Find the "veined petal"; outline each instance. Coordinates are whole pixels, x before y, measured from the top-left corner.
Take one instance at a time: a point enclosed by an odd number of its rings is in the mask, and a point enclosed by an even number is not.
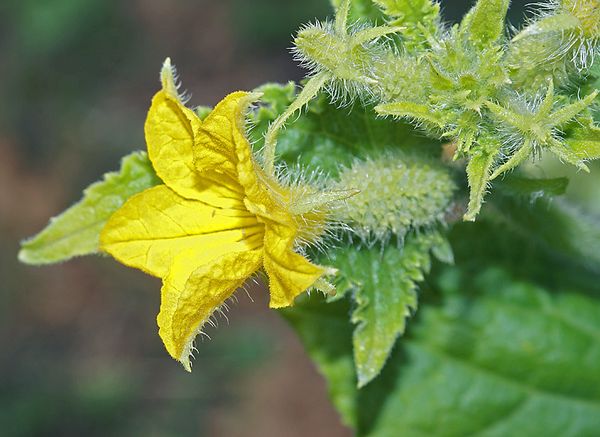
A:
[[[182,196],[192,198],[196,180],[193,164],[193,149],[195,133],[199,128],[201,122],[197,116],[179,102],[177,98],[162,89],[153,97],[151,106],[149,110],[145,124],[145,135],[147,144],[148,154],[159,177],[168,185]]]
[[[292,228],[277,224],[267,224],[264,241],[264,267],[269,277],[270,303],[270,308],[277,308],[292,305],[295,297],[305,291],[327,272],[325,268],[312,264],[304,257],[293,251],[295,232]]]
[[[289,198],[289,193],[286,188],[282,187],[274,178],[270,176],[255,162],[250,145],[245,138],[235,144],[238,162],[237,169],[239,182],[243,188],[245,196],[244,203],[247,209],[251,212],[267,220],[289,225],[294,227],[294,221],[289,212],[286,208],[285,203]]]
[[[194,151],[195,139],[202,122],[192,111],[181,104],[177,98],[164,91],[159,91],[154,97],[145,124],[145,134],[149,157],[157,174],[167,185],[181,196],[186,198],[199,200],[219,206],[233,206],[229,199],[238,199],[242,190],[239,184],[229,176],[223,175],[218,179],[207,179],[198,175],[194,166]],[[216,197],[211,194],[218,189],[221,195]]]
[[[191,248],[196,248],[205,252],[214,252],[215,248],[227,247],[231,244],[247,240],[259,247],[265,227],[257,221],[256,217],[244,209],[233,209],[217,208],[199,201],[185,199],[166,186],[161,185],[147,190],[132,197],[116,212],[111,217],[105,226],[100,237],[101,249],[110,254],[123,264],[140,269],[150,274],[164,278],[169,272],[169,268],[178,254]]]
[[[250,143],[247,139],[245,129],[245,111],[252,102],[259,98],[260,94],[256,93],[236,92],[225,97],[211,112],[201,125],[194,151],[196,169],[208,178],[218,178],[227,175],[235,178],[243,188],[245,199],[244,203],[251,212],[268,219],[284,223],[293,221],[282,205],[289,193],[271,177],[255,162]]]
[[[214,311],[219,307],[253,274],[260,268],[262,261],[262,250],[247,250],[243,243],[236,243],[227,247],[220,247],[210,253],[200,251],[196,248],[181,253],[175,260],[171,270],[163,285],[161,296],[161,308],[157,320],[159,327],[159,334],[171,356],[181,362],[186,370],[191,371],[190,358],[195,337],[201,332],[202,327]]]
[[[245,132],[245,111],[252,102],[258,99],[261,94],[243,92],[239,91],[228,95],[215,107],[204,121],[200,127],[200,133],[197,138],[197,146],[194,151],[195,155],[194,163],[199,172],[214,170],[227,173],[237,179],[237,168],[238,158],[235,150],[241,146],[251,151]]]

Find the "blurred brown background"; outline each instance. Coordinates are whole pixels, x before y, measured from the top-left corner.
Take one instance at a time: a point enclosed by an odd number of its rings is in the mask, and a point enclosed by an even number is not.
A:
[[[192,104],[215,105],[225,94],[238,89],[250,89],[268,81],[285,82],[303,77],[288,53],[292,34],[302,23],[330,14],[328,0],[177,0],[2,0],[0,7],[0,435],[5,436],[277,436],[350,436],[327,401],[325,387],[291,330],[275,313],[268,310],[265,293],[253,293],[254,303],[243,294],[218,329],[208,331],[214,340],[201,342],[193,374],[188,374],[166,354],[157,333],[155,317],[159,307],[160,282],[105,258],[81,258],[56,267],[32,268],[17,263],[18,241],[40,230],[50,218],[78,199],[83,188],[117,166],[120,157],[133,150],[144,148],[143,123],[150,99],[159,86],[157,74],[165,57],[170,56],[178,67],[184,86],[192,95]],[[446,4],[447,19],[459,18],[471,2],[457,1],[455,5]]]

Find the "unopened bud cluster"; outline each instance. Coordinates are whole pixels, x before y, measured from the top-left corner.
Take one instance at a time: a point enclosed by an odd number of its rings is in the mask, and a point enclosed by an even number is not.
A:
[[[598,96],[593,87],[586,94],[576,88],[593,75],[592,65],[600,53],[600,0],[552,0],[545,4],[537,4],[537,13],[524,28],[511,38],[505,23],[509,0],[479,0],[459,24],[449,28],[442,24],[437,3],[427,0],[417,0],[409,9],[401,2],[390,0],[373,0],[388,17],[384,26],[346,22],[352,1],[340,0],[335,22],[311,24],[300,30],[295,40],[296,58],[310,70],[310,80],[290,109],[274,124],[271,136],[293,112],[301,108],[322,89],[327,89],[335,102],[344,104],[355,99],[376,103],[375,110],[380,115],[407,119],[435,138],[456,144],[455,158],[467,158],[467,173],[471,194],[465,220],[475,220],[491,180],[528,159],[537,157],[544,151],[552,152],[564,162],[586,169],[584,161],[593,158],[586,151],[573,150],[563,133],[574,123],[585,125],[584,137],[593,136],[597,128],[589,123],[591,107]],[[527,107],[536,106],[536,110],[520,111],[524,101]]]

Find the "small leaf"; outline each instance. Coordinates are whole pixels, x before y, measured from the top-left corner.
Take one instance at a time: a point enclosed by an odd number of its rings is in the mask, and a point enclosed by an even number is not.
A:
[[[100,232],[108,218],[130,197],[135,194],[160,183],[145,152],[135,152],[123,158],[120,171],[107,173],[102,181],[93,184],[84,191],[83,198],[60,215],[50,220],[48,226],[34,237],[23,242],[19,257],[20,261],[28,264],[39,265],[60,262],[78,256],[96,253],[98,249]]]
[[[495,169],[489,179],[492,180],[503,174],[508,172],[512,170],[521,164],[528,159],[530,155],[534,152],[534,148],[533,143],[530,139],[526,139],[524,143],[512,154],[509,159]]]
[[[412,315],[417,307],[417,283],[424,279],[424,274],[428,273],[431,265],[430,251],[435,247],[444,244],[444,238],[437,232],[419,234],[408,237],[403,248],[388,246],[384,251],[380,247],[357,249],[350,248],[339,251],[333,263],[340,271],[340,275],[344,276],[357,285],[354,297],[357,306],[352,313],[351,321],[356,325],[353,336],[354,357],[359,387],[366,385],[380,373],[398,337],[403,334],[406,326],[406,318]]]
[[[549,151],[557,156],[562,162],[571,164],[579,169],[584,171],[588,173],[590,172],[589,168],[584,162],[580,155],[574,151],[565,144],[557,140],[551,139],[547,147]]]
[[[470,191],[470,198],[467,212],[464,216],[464,221],[474,221],[481,208],[490,176],[492,167],[494,163],[494,154],[484,152],[480,152],[472,157],[469,162],[466,169]]]
[[[590,117],[573,123],[567,127],[566,132],[565,142],[570,149],[581,159],[591,160],[600,158],[600,128],[594,124],[593,119]]]
[[[549,15],[537,21],[526,27],[512,39],[513,43],[527,37],[549,33],[576,31],[581,22],[573,14],[567,13],[563,13],[561,14]]]
[[[468,37],[474,44],[480,48],[488,47],[496,43],[504,34],[505,20],[509,5],[509,0],[479,0],[473,8],[464,18],[461,27],[468,31]]]
[[[422,48],[427,42],[427,37],[431,35],[435,35],[438,26],[440,5],[436,2],[429,0],[374,0],[374,3],[381,7],[384,13],[392,19],[390,24],[404,27],[402,33],[405,38],[403,44],[409,51],[415,49]]]
[[[194,108],[194,111],[198,117],[202,120],[203,120],[209,115],[212,110],[212,108],[208,106],[198,106]]]
[[[259,102],[264,103],[258,108],[257,112],[253,114],[253,118],[259,121],[273,120],[283,113],[294,100],[296,96],[296,84],[291,81],[284,85],[273,83],[263,84],[257,91],[263,93]]]
[[[376,106],[375,110],[380,114],[385,115],[390,115],[398,117],[405,117],[412,118],[418,121],[430,123],[441,128],[441,127],[445,126],[438,116],[429,106],[410,102],[396,102],[392,103],[386,104]]]
[[[439,9],[439,4],[432,2],[429,0],[374,0],[375,4],[379,5],[388,16],[396,18],[401,18],[408,23],[416,23],[424,17],[430,14],[435,14]]]
[[[450,243],[446,238],[440,236],[435,243],[431,248],[431,252],[434,257],[439,261],[443,263],[450,264],[454,264],[454,252]]]
[[[562,127],[572,121],[579,114],[594,103],[599,93],[599,90],[594,90],[583,98],[577,99],[572,103],[564,105],[554,112],[552,113],[551,118],[552,125],[555,126]]]
[[[444,72],[441,69],[433,60],[430,55],[425,59],[428,61],[430,72],[430,78],[432,86],[437,89],[442,90],[450,90],[454,88],[454,83],[450,77]]]

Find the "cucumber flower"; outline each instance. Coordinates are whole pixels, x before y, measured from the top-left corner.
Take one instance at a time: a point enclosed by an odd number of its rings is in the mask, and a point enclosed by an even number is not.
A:
[[[219,311],[238,288],[261,270],[267,274],[271,308],[290,306],[296,296],[312,287],[331,292],[333,287],[322,278],[336,271],[312,263],[298,252],[302,243],[314,243],[326,230],[328,205],[337,198],[335,193],[321,193],[305,184],[284,185],[265,171],[255,160],[245,132],[245,113],[251,103],[261,97],[258,93],[235,92],[224,98],[203,121],[181,103],[174,80],[174,70],[167,59],[161,73],[162,89],[154,96],[145,126],[148,155],[157,174],[164,183],[144,191],[130,198],[107,222],[101,234],[101,248],[120,262],[162,279],[161,306],[157,319],[160,335],[169,354],[190,371],[194,339],[215,311]]]

